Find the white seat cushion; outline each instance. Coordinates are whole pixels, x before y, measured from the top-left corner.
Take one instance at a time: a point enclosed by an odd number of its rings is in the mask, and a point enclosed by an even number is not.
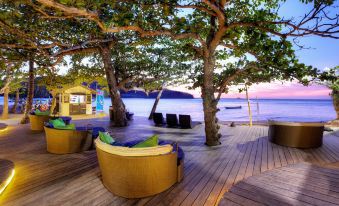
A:
[[[152,156],[168,154],[173,151],[173,147],[169,144],[156,146],[154,147],[137,148],[133,148],[118,146],[114,146],[107,144],[103,142],[98,138],[95,140],[95,144],[97,148],[97,149],[101,149],[101,150],[111,154],[123,156]]]

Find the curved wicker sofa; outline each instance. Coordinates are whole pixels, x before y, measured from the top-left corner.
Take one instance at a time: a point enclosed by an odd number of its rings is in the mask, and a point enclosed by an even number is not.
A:
[[[164,191],[182,179],[183,160],[178,164],[178,150],[171,148],[168,153],[147,155],[148,154],[140,155],[130,154],[126,156],[120,153],[118,154],[114,151],[116,146],[109,145],[104,143],[98,138],[95,141],[97,154],[100,168],[101,169],[103,184],[113,194],[127,198],[138,198],[150,196]],[[147,148],[131,148],[125,147],[127,151],[131,151],[141,149],[140,151]]]
[[[301,148],[314,148],[322,146],[323,139],[324,123],[318,122],[290,122],[269,120],[269,132],[268,136],[270,141],[279,145],[290,147]]]
[[[91,135],[88,134],[88,131],[84,130],[85,131],[73,130],[63,130],[46,127],[44,127],[45,131],[46,140],[47,146],[47,151],[51,153],[58,154],[64,154],[75,153],[84,151],[89,150],[92,144],[92,139]]]
[[[47,115],[39,115],[29,114],[29,117],[31,129],[33,131],[40,132],[44,130],[44,123],[49,121],[49,120],[51,117]]]

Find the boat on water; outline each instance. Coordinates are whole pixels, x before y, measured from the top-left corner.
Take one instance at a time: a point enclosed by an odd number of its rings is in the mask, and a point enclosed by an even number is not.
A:
[[[242,109],[242,106],[225,106],[225,109]]]

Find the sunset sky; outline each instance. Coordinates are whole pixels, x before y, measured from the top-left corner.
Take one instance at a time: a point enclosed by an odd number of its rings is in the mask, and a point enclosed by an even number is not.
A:
[[[286,99],[330,99],[330,90],[323,86],[318,85],[314,85],[306,87],[297,83],[292,83],[288,82],[283,84],[279,82],[269,83],[254,85],[249,88],[249,94],[250,98],[254,98],[275,99],[283,98]],[[237,87],[233,87],[229,93],[221,96],[224,98],[245,98],[245,93],[239,93]],[[201,94],[200,90],[188,90],[184,85],[179,87],[169,87],[169,89],[179,90],[193,94],[195,98],[200,98]]]

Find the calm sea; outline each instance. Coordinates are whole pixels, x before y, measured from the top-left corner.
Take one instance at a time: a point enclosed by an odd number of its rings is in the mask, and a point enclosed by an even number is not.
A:
[[[331,100],[312,100],[278,99],[260,99],[251,101],[251,107],[254,121],[265,121],[272,118],[282,118],[292,120],[323,121],[328,121],[335,118],[335,112]],[[202,99],[161,99],[156,112],[183,114],[190,114],[195,121],[203,121],[202,103]],[[218,106],[220,110],[217,115],[220,120],[227,121],[248,121],[248,108],[246,100],[242,99],[223,99],[219,102]],[[148,116],[154,102],[154,99],[127,98],[123,100],[129,111],[134,112],[136,116],[142,116],[146,117]],[[108,108],[110,104],[110,99],[106,98],[104,104],[104,108],[105,112],[108,112]],[[242,106],[242,109],[225,109],[225,106]],[[3,104],[3,97],[0,97],[0,104]]]

